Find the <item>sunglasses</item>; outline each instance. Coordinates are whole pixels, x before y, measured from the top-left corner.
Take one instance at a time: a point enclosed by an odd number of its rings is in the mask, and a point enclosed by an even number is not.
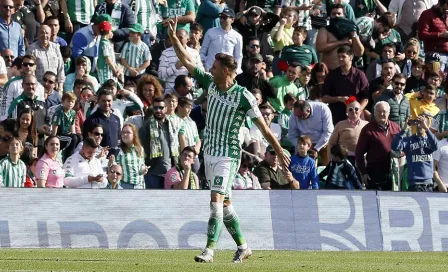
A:
[[[3,5],[3,8],[8,10],[9,8],[10,10],[14,9],[14,6],[8,5]]]
[[[44,78],[43,81],[46,83],[53,84],[56,82],[51,80],[50,79]]]
[[[398,82],[394,82],[395,85],[401,86],[405,86],[406,84],[407,83]]]
[[[225,20],[232,17],[227,16],[222,16],[221,14],[220,18],[221,20]]]
[[[156,112],[158,110],[162,110],[166,107],[164,106],[153,106],[153,108]]]
[[[22,66],[27,67],[32,67],[36,64],[34,63],[22,63]]]
[[[123,174],[119,172],[114,170],[110,170],[111,175],[112,174],[117,174],[115,175],[120,176]]]
[[[263,115],[261,116],[269,116],[273,113],[264,112],[260,113]]]
[[[361,109],[357,107],[350,107],[347,109],[351,112],[355,111],[356,112],[357,112]]]
[[[250,44],[249,47],[253,49],[256,48],[260,48],[260,45],[254,44]]]
[[[93,132],[94,135],[97,136],[101,136],[101,137],[105,134],[97,132]]]

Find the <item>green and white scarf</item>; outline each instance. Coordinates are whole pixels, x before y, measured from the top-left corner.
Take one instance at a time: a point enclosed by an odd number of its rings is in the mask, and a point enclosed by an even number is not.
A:
[[[191,168],[190,173],[188,189],[198,189],[196,185],[196,182],[193,174],[193,170]],[[178,172],[181,180],[183,180],[184,176],[184,171],[179,162],[179,164],[176,165],[176,169]]]
[[[149,124],[150,144],[151,148],[150,155],[150,159],[157,158],[163,156],[161,142],[160,142],[159,123],[154,117],[151,117]],[[172,123],[169,118],[166,118],[169,128],[169,135],[170,147],[171,157],[175,157],[179,155],[179,148],[177,131],[174,127]]]

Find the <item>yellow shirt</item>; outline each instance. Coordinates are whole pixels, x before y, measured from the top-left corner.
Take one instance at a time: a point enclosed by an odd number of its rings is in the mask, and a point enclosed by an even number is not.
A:
[[[274,39],[274,37],[280,26],[278,22],[277,25],[272,29],[270,33],[272,41],[274,45],[274,52],[282,50],[284,46],[293,45],[292,34],[293,36],[294,28],[292,27],[287,28],[286,24],[283,29],[283,34],[280,40],[277,43]]]
[[[419,98],[419,92],[415,92],[417,93],[409,93],[404,96],[409,99],[410,106],[410,110],[411,114],[410,119],[413,120],[418,119],[418,118],[421,114],[426,113],[430,114],[433,116],[437,115],[440,110],[436,105],[434,102],[430,104],[426,103],[424,100]],[[416,133],[416,127],[412,125],[412,133]],[[429,119],[429,124],[427,125],[431,126],[432,119]]]

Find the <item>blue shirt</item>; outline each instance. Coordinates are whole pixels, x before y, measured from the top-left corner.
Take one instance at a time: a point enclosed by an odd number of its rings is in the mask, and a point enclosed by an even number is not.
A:
[[[47,109],[53,106],[60,105],[61,103],[61,97],[58,92],[54,90],[52,94],[48,96],[45,102],[47,107]]]
[[[24,40],[22,33],[21,26],[17,22],[11,21],[11,24],[8,25],[4,19],[0,16],[0,52],[8,48],[12,50],[14,56],[21,56],[25,55],[25,51]]]
[[[83,138],[88,137],[87,131],[91,131],[91,126],[94,124],[101,124],[103,128],[104,133],[102,141],[100,145],[104,147],[109,146],[107,147],[114,148],[118,147],[118,143],[120,138],[121,129],[121,125],[120,120],[116,114],[110,113],[109,117],[105,116],[100,110],[96,110],[95,112],[88,117],[85,121],[83,125],[83,133],[84,131]]]
[[[316,169],[314,160],[308,156],[302,157],[294,154],[291,158],[291,162],[289,168],[294,178],[298,181],[300,185],[300,189],[309,189],[311,185],[311,189],[319,189],[319,177]]]
[[[57,35],[55,42],[55,43],[60,45],[61,46],[67,46],[67,42],[62,38],[58,36]]]

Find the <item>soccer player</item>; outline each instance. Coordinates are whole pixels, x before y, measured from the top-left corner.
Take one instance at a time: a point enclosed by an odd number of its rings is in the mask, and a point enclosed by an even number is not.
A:
[[[238,139],[239,131],[248,115],[256,124],[264,137],[274,148],[285,173],[292,175],[288,170],[289,158],[283,151],[279,143],[266,124],[259,110],[255,97],[245,88],[235,83],[236,72],[238,65],[235,59],[231,56],[220,53],[216,54],[214,62],[209,74],[197,68],[193,59],[182,46],[175,34],[177,23],[177,17],[169,22],[169,38],[179,59],[189,72],[208,92],[208,102],[205,133],[204,150],[205,176],[211,185],[211,214],[208,222],[207,243],[202,253],[194,258],[196,262],[213,262],[214,249],[219,237],[223,222],[236,243],[238,248],[232,261],[238,263],[253,254],[247,245],[240,228],[239,220],[230,199],[233,180],[239,168],[241,155],[241,147]]]

